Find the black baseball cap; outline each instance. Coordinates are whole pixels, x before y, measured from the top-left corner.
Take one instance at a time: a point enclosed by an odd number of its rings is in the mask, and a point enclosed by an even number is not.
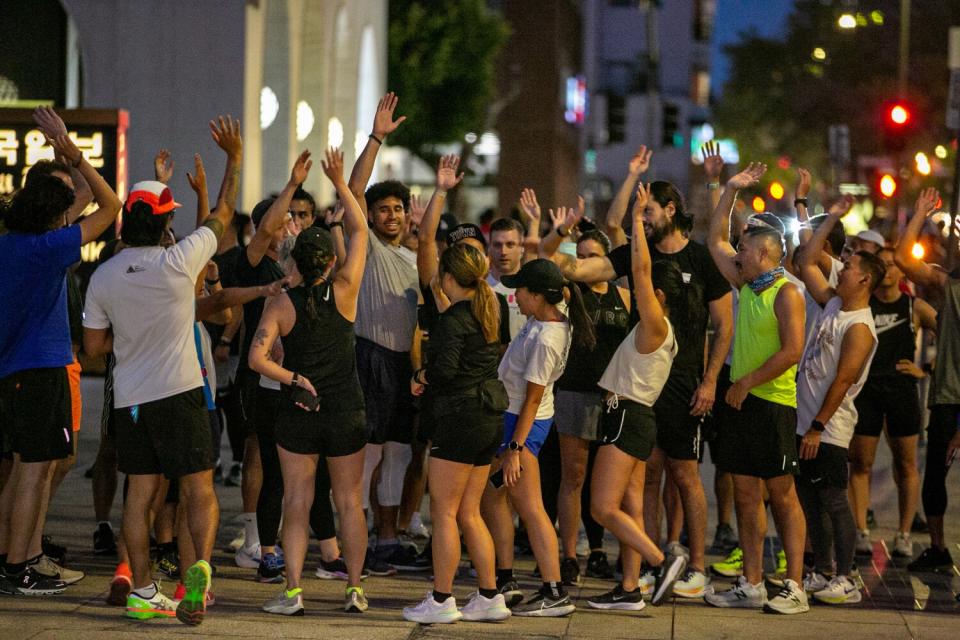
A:
[[[502,276],[501,281],[505,286],[516,289],[522,287],[526,288],[530,292],[543,294],[549,303],[555,304],[563,298],[564,279],[558,266],[548,259],[535,259],[524,264],[516,274]]]
[[[304,253],[319,253],[325,256],[333,256],[335,252],[332,237],[329,231],[316,227],[310,227],[300,232],[297,236],[293,251],[293,255],[300,255]]]
[[[455,226],[448,231],[445,238],[448,247],[456,243],[466,239],[471,238],[478,240],[483,246],[485,251],[487,247],[487,243],[482,231],[479,226],[471,223],[464,223]]]
[[[251,217],[254,225],[258,227],[272,204],[275,200],[275,198],[269,198],[259,201],[252,210]]]
[[[453,215],[449,213],[445,213],[441,215],[438,225],[435,238],[438,241],[445,240],[449,231],[459,224],[457,218]]]

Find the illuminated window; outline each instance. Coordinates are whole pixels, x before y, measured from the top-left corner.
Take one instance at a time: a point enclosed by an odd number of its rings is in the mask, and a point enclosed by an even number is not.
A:
[[[274,91],[269,87],[264,86],[261,90],[260,95],[260,125],[262,130],[267,129],[274,122],[279,111],[279,101]]]

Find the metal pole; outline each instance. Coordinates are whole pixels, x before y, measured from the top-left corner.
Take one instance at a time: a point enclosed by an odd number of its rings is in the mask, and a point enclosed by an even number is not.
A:
[[[900,26],[899,49],[898,78],[898,90],[900,98],[905,98],[907,93],[908,83],[909,57],[910,27],[910,16],[911,0],[901,0],[900,5]]]

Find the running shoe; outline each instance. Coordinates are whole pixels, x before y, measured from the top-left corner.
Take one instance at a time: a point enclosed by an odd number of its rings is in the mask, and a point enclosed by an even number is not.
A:
[[[630,592],[624,592],[621,584],[617,584],[612,590],[601,595],[592,597],[587,600],[588,605],[592,608],[606,610],[624,610],[639,611],[645,608],[642,591],[638,588]]]
[[[701,571],[688,568],[676,582],[673,588],[673,594],[683,598],[701,598],[707,591],[707,587],[710,583],[710,579]]]
[[[57,578],[46,576],[37,571],[36,567],[32,565],[26,568],[20,574],[8,575],[8,579],[13,583],[17,594],[29,596],[42,596],[55,595],[61,593],[66,589],[67,585],[64,581]]]
[[[921,517],[919,513],[915,513],[914,518],[911,525],[911,533],[929,533],[929,527],[926,521]]]
[[[241,527],[236,535],[226,547],[224,551],[228,553],[235,553],[243,547],[245,546],[245,529],[241,525]]]
[[[892,556],[898,558],[913,558],[913,544],[908,533],[898,532],[894,539]]]
[[[368,601],[362,588],[358,586],[356,587],[347,587],[345,593],[345,600],[344,609],[346,612],[361,613],[366,612],[369,606]]]
[[[421,514],[415,511],[411,518],[410,523],[406,531],[409,536],[420,539],[426,539],[430,537],[430,532],[424,524],[423,525]]]
[[[498,594],[491,598],[486,598],[478,592],[474,592],[465,606],[460,609],[463,620],[493,622],[501,621],[511,617],[512,613],[510,609],[506,606],[506,602],[502,594]]]
[[[913,572],[947,572],[952,570],[953,564],[952,557],[947,549],[938,550],[930,546],[922,552],[916,559],[907,566],[908,571]]]
[[[282,583],[284,579],[283,575],[284,567],[282,559],[275,553],[265,553],[262,557],[257,569],[256,582],[273,584]]]
[[[301,588],[294,588],[294,589],[282,591],[279,595],[267,601],[262,607],[263,611],[268,613],[291,616],[300,616],[304,615],[304,608]]]
[[[654,606],[660,606],[670,595],[678,578],[682,575],[687,565],[687,560],[686,556],[678,554],[668,554],[660,567],[656,580],[653,593],[651,597],[651,604]]]
[[[261,548],[259,544],[251,547],[244,546],[237,550],[235,554],[235,562],[238,567],[255,569],[259,568],[261,559]]]
[[[126,601],[126,607],[124,615],[129,618],[140,620],[146,620],[154,618],[168,618],[176,616],[177,605],[169,598],[164,595],[157,589],[155,595],[149,599],[139,596],[134,592],[130,593]]]
[[[774,572],[765,576],[768,582],[778,587],[783,587],[787,572],[787,564],[785,552],[782,550],[777,553],[777,563]]]
[[[332,561],[328,562],[321,559],[318,567],[315,572],[315,576],[320,579],[329,580],[348,580],[348,570],[342,556]],[[361,580],[366,579],[371,574],[364,568],[361,572]]]
[[[177,618],[182,622],[189,625],[198,625],[202,623],[205,615],[207,600],[207,592],[209,591],[211,579],[210,566],[205,560],[199,560],[188,569],[184,580],[186,591],[184,598],[178,605],[176,611]]]
[[[870,537],[870,529],[864,529],[862,530],[858,530],[855,542],[855,554],[859,556],[872,556],[873,552],[873,546]]]
[[[861,592],[855,583],[846,576],[836,576],[822,589],[812,594],[816,601],[834,605],[859,603],[862,599]]]
[[[34,569],[43,576],[63,581],[67,586],[72,585],[82,580],[85,576],[84,572],[65,568],[59,565],[45,555],[41,555],[39,561],[33,565]]]
[[[815,571],[807,574],[803,580],[803,588],[806,593],[810,594],[818,592],[826,588],[830,584],[830,580],[821,573]]]
[[[239,487],[242,483],[242,464],[234,462],[228,474],[224,479],[223,484],[228,487]]]
[[[596,578],[607,580],[613,579],[614,572],[608,561],[607,554],[601,550],[595,550],[590,552],[586,566],[586,576]]]
[[[807,596],[802,587],[793,580],[786,579],[783,586],[780,590],[777,595],[767,601],[764,605],[764,611],[772,613],[787,614],[796,614],[810,611]]]
[[[523,594],[516,580],[511,580],[498,587],[499,594],[503,596],[507,607],[512,610],[523,601]]]
[[[12,581],[8,576],[3,566],[0,564],[0,594],[9,595],[17,595],[16,587]]]
[[[580,568],[577,558],[564,558],[561,563],[560,567],[562,584],[565,586],[580,586],[582,581],[580,574]]]
[[[178,582],[172,600],[177,604],[183,600],[186,594],[186,588],[182,582]],[[215,605],[215,597],[212,591],[208,590],[206,596],[206,606],[209,607]]]
[[[373,550],[368,548],[365,560],[364,569],[364,573],[374,576],[382,577],[395,575],[397,571],[396,569],[379,558],[377,556]]]
[[[576,609],[569,596],[565,594],[558,598],[554,598],[550,595],[546,595],[541,591],[539,591],[528,600],[512,609],[514,615],[525,617],[561,617],[569,615]]]
[[[65,564],[66,555],[67,551],[66,547],[54,543],[50,536],[42,536],[41,543],[41,548],[42,554],[47,556],[56,562],[61,565]]]
[[[766,589],[762,581],[757,585],[750,584],[748,580],[741,575],[736,580],[732,588],[725,591],[705,594],[704,598],[705,602],[715,607],[724,608],[762,608],[766,599]]]
[[[741,576],[743,571],[743,553],[741,547],[735,547],[727,556],[724,560],[711,564],[710,569],[714,574],[725,577],[734,577]]]
[[[410,550],[411,549],[400,544],[378,549],[377,553],[377,557],[381,560],[399,571],[418,572],[429,571],[432,566],[431,560],[425,556],[416,553]]]
[[[132,590],[132,575],[126,562],[119,564],[110,584],[110,590],[106,600],[107,603],[114,606],[125,606],[128,597]]]
[[[441,603],[437,602],[432,592],[428,592],[421,603],[413,607],[405,607],[402,612],[404,619],[422,624],[450,624],[460,620],[464,617],[457,609],[455,599],[451,596]]]
[[[179,553],[175,545],[172,545],[162,550],[161,550],[156,562],[156,569],[171,579],[180,579]]]
[[[729,551],[738,546],[738,539],[730,524],[724,523],[720,523],[717,527],[711,549],[712,553],[729,553]]]
[[[639,579],[639,588],[643,596],[651,596],[655,587],[656,579],[656,571],[652,568],[647,566],[641,567],[641,573]]]
[[[669,542],[664,549],[664,555],[683,555],[689,562],[689,551],[687,547],[678,542]]]
[[[93,549],[95,555],[116,555],[117,551],[117,547],[115,535],[110,522],[101,522],[98,526],[93,535]]]

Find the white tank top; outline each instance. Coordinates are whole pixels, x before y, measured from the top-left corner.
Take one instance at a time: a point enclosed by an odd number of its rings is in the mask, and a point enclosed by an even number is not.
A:
[[[667,319],[668,331],[662,344],[653,352],[646,354],[638,353],[635,343],[637,324],[620,344],[604,372],[598,384],[602,388],[628,400],[652,407],[658,398],[668,378],[674,358],[677,354],[678,348],[672,325]]]

